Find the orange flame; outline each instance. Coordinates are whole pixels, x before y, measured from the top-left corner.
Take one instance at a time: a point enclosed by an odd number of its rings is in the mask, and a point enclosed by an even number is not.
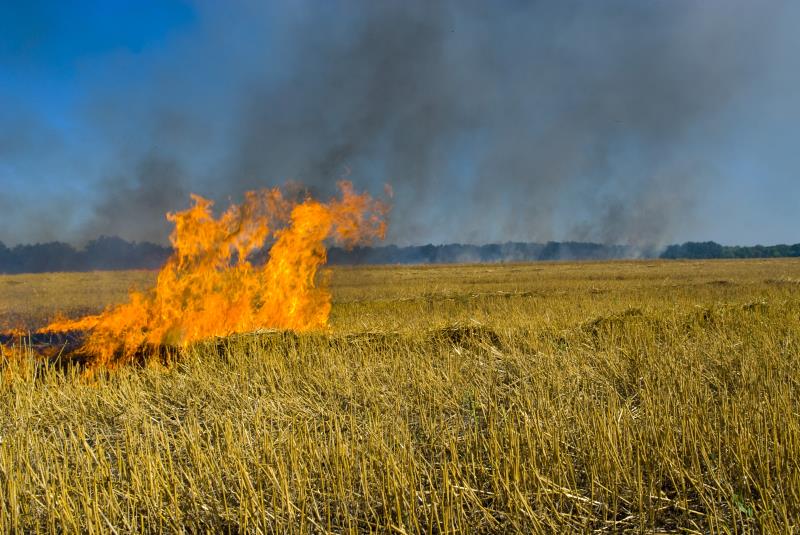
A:
[[[171,239],[175,252],[159,273],[155,287],[147,292],[132,292],[128,303],[112,308],[101,314],[75,320],[57,321],[44,328],[43,332],[91,331],[83,350],[94,357],[94,365],[112,368],[130,361],[143,347],[160,345],[183,346],[200,339],[268,328],[302,331],[326,328],[331,306],[331,296],[324,284],[317,285],[317,271],[328,259],[324,241],[329,238],[348,247],[385,236],[387,205],[364,194],[355,194],[351,182],[341,181],[341,198],[322,203],[309,198],[299,203],[288,201],[279,189],[248,192],[242,205],[233,205],[216,220],[211,213],[213,202],[193,194],[193,206],[187,210],[166,215],[175,226]],[[274,239],[266,264],[253,266],[247,257],[263,247],[269,238]]]

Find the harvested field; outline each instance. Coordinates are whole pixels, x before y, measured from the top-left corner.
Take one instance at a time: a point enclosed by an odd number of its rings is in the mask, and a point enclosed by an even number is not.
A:
[[[71,365],[55,366],[29,352],[24,359],[3,362],[0,398],[0,531],[95,532],[173,531],[288,532],[607,532],[794,533],[800,524],[800,260],[749,261],[564,263],[513,265],[336,268],[332,273],[333,308],[328,332],[297,333],[269,331],[198,342],[181,353],[86,380]],[[70,316],[101,311],[106,305],[125,301],[127,288],[151,284],[153,272],[0,276],[0,318],[7,326],[29,328],[48,322],[59,310]],[[75,343],[67,337],[50,345]]]

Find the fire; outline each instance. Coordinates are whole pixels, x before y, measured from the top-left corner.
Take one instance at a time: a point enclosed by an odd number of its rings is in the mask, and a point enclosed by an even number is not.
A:
[[[128,303],[108,309],[103,313],[74,320],[57,321],[45,327],[41,332],[86,331],[90,333],[81,351],[92,356],[94,365],[113,368],[127,362],[148,346],[185,346],[198,340],[267,328],[307,331],[326,328],[331,307],[331,294],[316,274],[327,258],[325,243],[329,238],[347,247],[385,237],[387,205],[365,194],[356,194],[350,182],[342,181],[339,185],[342,197],[323,203],[307,197],[300,202],[289,200],[279,188],[248,192],[242,204],[230,206],[217,220],[212,214],[212,201],[193,194],[193,206],[187,210],[166,215],[175,227],[170,238],[175,252],[159,273],[155,287],[145,292],[132,292]],[[250,255],[272,242],[267,261],[261,267],[249,262]]]

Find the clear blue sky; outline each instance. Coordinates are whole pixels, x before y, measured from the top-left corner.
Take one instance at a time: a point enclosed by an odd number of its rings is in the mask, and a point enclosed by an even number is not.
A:
[[[800,96],[800,7],[794,2],[729,0],[641,2],[637,0],[521,2],[391,2],[124,1],[0,1],[0,242],[11,243],[57,240],[79,243],[103,233],[164,242],[169,231],[163,213],[187,205],[189,191],[207,195],[223,203],[240,198],[243,190],[299,179],[323,196],[332,192],[332,183],[349,169],[358,186],[378,193],[387,181],[396,192],[389,240],[397,243],[586,240],[647,245],[710,239],[729,244],[800,242]]]

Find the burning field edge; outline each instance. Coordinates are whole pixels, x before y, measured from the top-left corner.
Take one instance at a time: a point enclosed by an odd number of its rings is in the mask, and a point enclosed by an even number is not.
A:
[[[300,333],[289,330],[261,329],[257,331],[213,337],[196,341],[189,345],[145,344],[135,350],[125,363],[141,367],[150,364],[171,365],[192,352],[201,352],[223,357],[231,347],[241,344],[255,344],[261,349],[282,347],[285,352],[290,348],[296,348],[300,337],[313,340],[314,344],[322,344],[332,347],[366,344],[385,349],[391,345],[411,341],[409,337],[397,332],[364,332],[345,334],[335,334],[322,332]],[[60,369],[77,368],[82,371],[91,371],[93,355],[83,349],[91,333],[87,331],[57,332],[0,333],[0,356],[7,359],[23,356],[45,366]],[[448,340],[456,346],[484,345],[488,347],[501,347],[500,336],[485,326],[456,324],[430,332],[426,338],[429,342],[435,343],[441,340]],[[122,357],[121,348],[114,357]]]

